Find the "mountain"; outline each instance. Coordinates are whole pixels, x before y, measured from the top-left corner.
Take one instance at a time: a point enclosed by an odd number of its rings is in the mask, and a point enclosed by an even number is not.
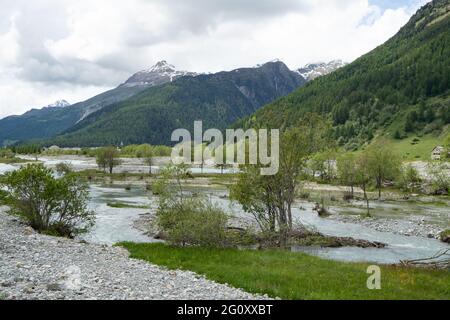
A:
[[[47,106],[47,107],[54,108],[61,108],[66,107],[71,105],[70,103],[63,99],[64,100],[59,100]]]
[[[169,64],[164,60],[159,62],[149,69],[141,71],[135,74],[131,77],[123,84],[119,87],[125,87],[146,86],[148,85],[153,86],[157,86],[169,82],[171,82],[181,77],[186,76],[195,76],[198,74],[192,72],[182,71],[178,71],[174,66]]]
[[[46,144],[56,144],[62,146],[94,146],[123,143],[128,144],[137,143],[170,144],[170,140],[173,130],[180,128],[191,130],[195,120],[203,120],[205,129],[212,128],[223,129],[240,118],[250,115],[262,106],[274,101],[292,92],[307,82],[297,72],[291,71],[283,62],[270,62],[258,67],[238,69],[233,71],[182,77],[163,85],[150,88],[125,101],[108,106],[90,115],[70,129],[67,133],[46,141]],[[141,82],[141,78],[136,78],[130,82]]]
[[[434,0],[421,8],[399,32],[384,44],[350,64],[328,75],[316,79],[289,95],[259,110],[253,115],[234,125],[243,127],[264,126],[275,128],[284,128],[295,125],[310,112],[318,113],[328,118],[333,124],[333,134],[340,145],[353,150],[378,135],[383,135],[400,138],[414,132],[423,134],[440,133],[450,122],[450,0]]]
[[[91,114],[101,109],[106,106],[125,100],[137,94],[150,87],[166,83],[185,75],[193,75],[193,73],[183,72],[176,71],[174,67],[169,65],[165,61],[161,61],[148,70],[139,72],[134,75],[123,84],[116,88],[100,94],[85,101],[72,105],[63,100],[59,101],[54,104],[42,109],[34,109],[20,116],[11,116],[0,120],[0,146],[15,143],[19,141],[34,139],[48,138],[64,132]]]
[[[317,78],[331,73],[346,65],[348,65],[341,60],[334,60],[328,63],[322,62],[308,64],[302,68],[296,70],[306,81],[311,81]]]

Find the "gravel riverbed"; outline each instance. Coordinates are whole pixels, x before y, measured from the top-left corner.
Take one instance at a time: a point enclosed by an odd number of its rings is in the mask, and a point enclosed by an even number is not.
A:
[[[444,229],[441,227],[427,223],[423,218],[404,219],[374,218],[364,218],[360,216],[337,215],[333,215],[329,217],[329,219],[346,223],[354,223],[382,232],[387,232],[400,235],[409,236],[421,237],[435,239],[440,239],[440,234]]]
[[[185,300],[236,299],[240,300],[253,299],[267,299],[267,297],[253,295],[237,289],[210,281],[192,272],[180,271],[172,271],[138,260],[130,259],[126,250],[122,248],[90,244],[72,240],[47,236],[36,233],[16,218],[5,214],[5,208],[0,208],[0,299],[41,300],[146,300]]]

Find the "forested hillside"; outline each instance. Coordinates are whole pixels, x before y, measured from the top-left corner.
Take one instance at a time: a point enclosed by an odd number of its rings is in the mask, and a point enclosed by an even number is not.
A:
[[[110,105],[84,119],[65,134],[45,142],[45,144],[56,144],[62,146],[96,146],[112,144],[132,144],[136,143],[169,144],[173,130],[180,128],[192,129],[195,120],[203,120],[205,129],[210,128],[223,129],[237,120],[254,113],[258,108],[290,93],[299,87],[305,84],[306,80],[297,73],[289,70],[283,62],[270,62],[257,68],[248,68],[193,77],[184,77],[167,84],[149,89],[123,102]]]
[[[273,103],[257,112],[252,116],[238,123],[238,126],[250,127],[256,125],[283,128],[294,125],[308,112],[317,112],[329,118],[334,124],[334,134],[340,145],[344,145],[350,149],[354,148],[371,139],[378,134],[385,134],[397,138],[401,138],[412,132],[419,133],[439,133],[450,121],[450,0],[435,0],[419,10],[399,33],[384,44],[345,67],[329,75],[317,79],[290,95]]]
[[[107,105],[124,100],[143,90],[148,87],[139,87],[120,87],[103,93],[85,101],[70,106],[54,108],[35,109],[19,116],[11,116],[0,120],[0,146],[31,139],[48,138],[60,134],[74,125],[86,115]]]

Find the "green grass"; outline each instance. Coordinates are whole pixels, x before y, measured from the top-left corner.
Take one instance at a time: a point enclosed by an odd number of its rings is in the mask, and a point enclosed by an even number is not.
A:
[[[5,164],[14,164],[21,163],[36,162],[33,160],[26,160],[18,158],[0,158],[0,163]]]
[[[107,205],[108,207],[117,208],[124,208],[141,209],[147,209],[150,207],[147,205],[134,205],[129,203],[117,202],[108,202]]]
[[[446,229],[448,230],[443,230],[445,231],[441,232],[440,237],[443,242],[445,237],[446,238],[450,237],[450,229]]]
[[[119,244],[129,250],[132,258],[141,259],[171,269],[191,270],[219,283],[227,283],[234,287],[243,289],[252,293],[267,294],[272,297],[297,300],[312,299],[450,299],[450,272],[446,271],[424,270],[386,266],[382,266],[382,290],[368,290],[366,284],[369,276],[366,272],[369,264],[337,262],[303,254],[283,251],[259,251],[224,249],[186,248],[176,248],[161,244],[145,244],[124,243]]]
[[[413,136],[400,140],[389,140],[389,144],[392,148],[392,150],[396,152],[401,156],[404,161],[426,161],[431,160],[431,153],[434,148],[439,145],[443,145],[443,137],[438,137],[431,135],[427,135],[420,137]],[[412,140],[417,139],[417,142]]]

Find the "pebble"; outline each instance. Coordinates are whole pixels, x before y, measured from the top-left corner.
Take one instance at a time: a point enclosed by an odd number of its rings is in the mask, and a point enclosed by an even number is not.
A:
[[[140,300],[148,299],[165,300],[252,300],[257,299],[266,300],[267,296],[257,296],[229,286],[216,283],[190,271],[171,271],[146,262],[129,258],[126,250],[122,248],[83,243],[68,239],[61,239],[35,233],[22,223],[8,215],[0,207],[0,297],[8,299],[25,300]]]
[[[400,235],[420,237],[432,239],[439,239],[439,235],[443,230],[438,226],[427,223],[424,218],[416,219],[413,218],[397,220],[385,218],[363,218],[359,216],[341,215],[333,215],[327,218],[337,221],[347,223],[355,223],[382,232],[387,232]]]

